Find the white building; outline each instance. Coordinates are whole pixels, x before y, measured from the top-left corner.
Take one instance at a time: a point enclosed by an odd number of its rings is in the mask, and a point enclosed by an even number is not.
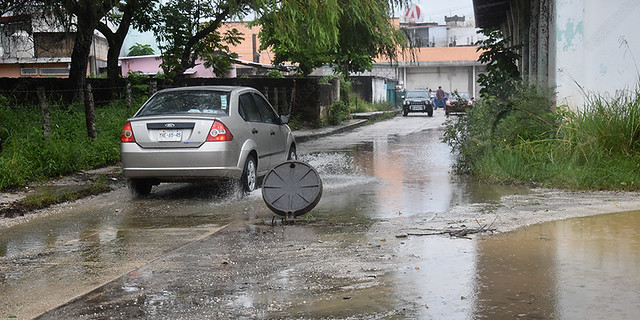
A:
[[[557,91],[556,105],[566,104],[573,108],[581,108],[585,101],[585,93],[590,94],[595,93],[614,96],[619,90],[635,90],[640,74],[635,54],[640,51],[640,33],[636,32],[637,23],[636,19],[640,14],[640,5],[637,0],[611,0],[607,1],[593,0],[473,0],[477,26],[482,27],[500,27],[506,36],[511,37],[513,44],[522,44],[520,67],[522,74],[539,83],[553,88]]]
[[[47,19],[35,14],[11,15],[0,16],[0,77],[16,78],[21,77],[68,77],[74,41],[74,35],[73,30],[70,32],[57,23],[55,19],[51,18]],[[105,38],[100,33],[95,32],[91,45],[87,70],[90,74],[98,74],[101,68],[106,67],[108,44]]]

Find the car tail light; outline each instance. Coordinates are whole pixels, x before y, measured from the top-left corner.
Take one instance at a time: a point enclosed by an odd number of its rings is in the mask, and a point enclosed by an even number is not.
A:
[[[133,134],[130,122],[126,122],[123,128],[121,136],[121,142],[125,143],[134,142],[135,142],[135,138]]]
[[[207,142],[218,141],[230,141],[234,138],[230,132],[224,124],[218,121],[214,121],[214,122],[210,130],[206,140]]]

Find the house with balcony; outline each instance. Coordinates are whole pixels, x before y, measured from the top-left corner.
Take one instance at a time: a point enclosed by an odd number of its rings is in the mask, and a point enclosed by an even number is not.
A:
[[[25,15],[6,15],[0,17],[0,77],[18,78],[23,77],[68,77],[74,41],[73,33],[67,32],[60,26],[44,17],[37,15],[23,14]],[[100,34],[96,32],[94,36],[87,70],[87,74],[98,74],[106,65],[108,45],[106,39]]]

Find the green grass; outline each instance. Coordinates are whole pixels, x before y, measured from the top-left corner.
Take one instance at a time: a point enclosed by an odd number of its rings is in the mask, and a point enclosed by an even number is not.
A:
[[[50,106],[50,133],[48,138],[44,139],[39,107],[10,107],[5,104],[0,107],[0,137],[3,143],[0,155],[0,189],[5,189],[23,186],[31,182],[47,179],[87,169],[113,164],[119,161],[119,139],[124,122],[143,101],[138,101],[129,112],[123,101],[117,101],[105,106],[96,106],[95,111],[97,138],[91,140],[87,135],[85,122],[84,107],[81,103],[68,106]]]
[[[351,93],[349,100],[349,109],[351,113],[359,113],[380,111],[384,111],[391,110],[394,108],[393,104],[386,102],[382,102],[374,103],[366,101],[359,97],[355,93]]]
[[[465,119],[448,122],[445,140],[460,154],[458,168],[462,171],[466,171],[483,180],[508,184],[520,184],[576,190],[640,190],[640,90],[623,92],[614,97],[599,95],[590,96],[586,105],[578,111],[569,110],[566,106],[561,106],[554,112],[552,108],[529,113],[531,100],[539,107],[542,101],[552,100],[549,94],[529,88],[497,107],[502,102],[489,99],[478,103]]]

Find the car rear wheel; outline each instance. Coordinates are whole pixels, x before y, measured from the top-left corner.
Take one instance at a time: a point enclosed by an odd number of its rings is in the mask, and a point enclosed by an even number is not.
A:
[[[241,185],[242,191],[247,192],[253,192],[256,188],[257,182],[256,161],[254,155],[249,155],[245,163],[241,179]]]
[[[150,194],[153,184],[152,182],[146,179],[130,179],[128,182],[128,186],[130,190],[134,195],[139,196],[146,196]]]

